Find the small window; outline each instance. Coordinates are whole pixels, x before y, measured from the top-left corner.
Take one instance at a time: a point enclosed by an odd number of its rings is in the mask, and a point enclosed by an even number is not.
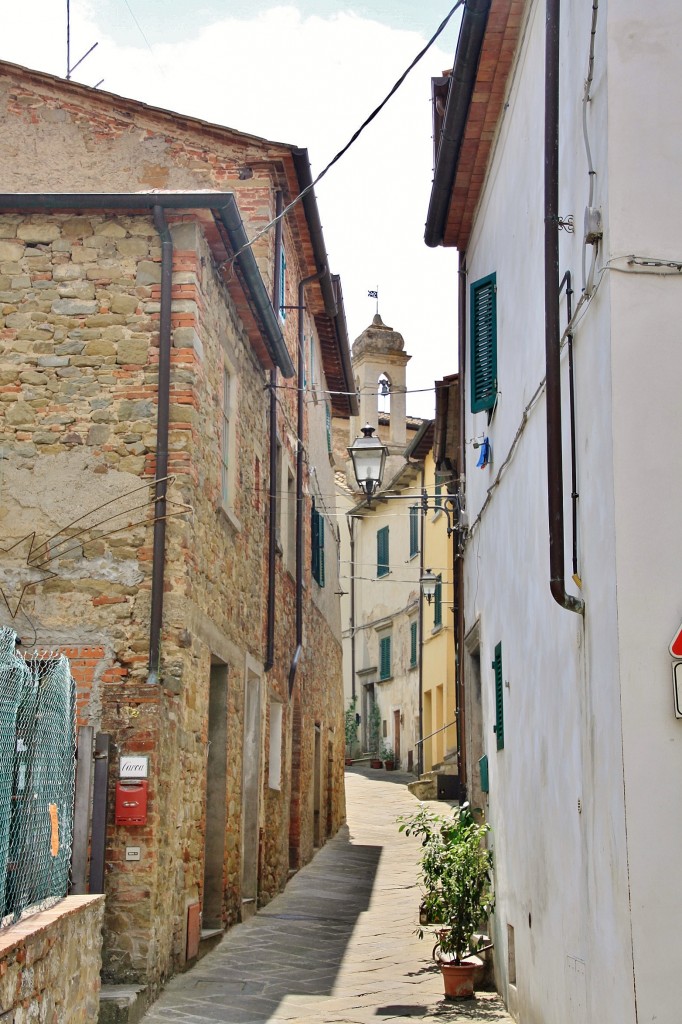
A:
[[[497,394],[496,275],[492,274],[473,283],[471,289],[471,412],[493,409]]]
[[[282,320],[286,320],[286,258],[283,246],[280,253],[280,271],[279,294],[279,315]]]
[[[318,512],[313,502],[311,517],[311,543],[312,575],[320,587],[323,587],[325,583],[324,521],[324,517]]]
[[[223,368],[223,373],[221,403],[221,502],[224,507],[228,506],[230,497],[229,488],[230,453],[231,407],[231,380],[227,368]]]
[[[329,403],[325,403],[326,425],[327,451],[329,455],[333,455],[332,419],[331,410]]]
[[[442,580],[439,574],[435,587],[434,600],[434,628],[442,627]]]
[[[292,574],[295,572],[296,558],[296,483],[295,478],[291,470],[287,466],[286,523],[286,547],[285,560],[287,568]]]
[[[417,621],[412,621],[410,624],[410,667],[414,667],[417,665],[418,647],[418,625]]]
[[[503,690],[504,690],[502,664],[502,647],[500,642],[495,646],[495,656],[492,665],[494,672],[495,698],[495,731],[498,751],[504,748],[504,723]]]
[[[270,706],[269,760],[269,777],[268,784],[270,789],[279,790],[281,786],[282,734],[283,705],[279,702],[271,701]]]
[[[389,573],[389,527],[385,526],[377,531],[377,577],[383,577]]]
[[[387,635],[380,638],[379,645],[379,676],[382,681],[391,677],[391,653],[392,639],[391,635]]]
[[[435,496],[434,503],[437,509],[442,507],[442,485],[436,483],[435,488]]]
[[[409,533],[410,559],[418,554],[419,550],[419,506],[411,506],[409,510],[410,517],[409,522]]]

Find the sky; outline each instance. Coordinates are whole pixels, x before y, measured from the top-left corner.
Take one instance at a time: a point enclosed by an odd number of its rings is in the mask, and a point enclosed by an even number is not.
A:
[[[73,80],[105,90],[277,141],[308,148],[313,174],[318,174],[383,98],[451,9],[455,0],[298,0],[280,4],[261,0],[71,0],[71,67],[96,42],[97,47],[72,74]],[[433,168],[430,80],[452,66],[459,25],[459,11],[381,113],[316,188],[330,266],[341,278],[351,343],[371,322],[377,307],[367,290],[378,290],[381,319],[404,335],[405,350],[413,357],[407,368],[408,414],[427,417],[434,415],[433,381],[456,370],[456,251],[426,248],[423,239]],[[3,13],[0,58],[62,76],[66,70],[66,0],[33,0],[29,3],[11,3]]]

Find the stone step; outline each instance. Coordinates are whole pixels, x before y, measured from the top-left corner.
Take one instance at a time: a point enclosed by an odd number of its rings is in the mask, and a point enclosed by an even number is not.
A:
[[[100,1006],[98,1020],[98,1024],[138,1024],[147,1009],[146,986],[103,984],[100,991]]]

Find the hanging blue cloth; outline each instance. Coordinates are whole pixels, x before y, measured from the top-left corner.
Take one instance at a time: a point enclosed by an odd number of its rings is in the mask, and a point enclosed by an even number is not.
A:
[[[485,436],[480,446],[479,457],[477,464],[476,463],[477,468],[484,468],[489,464],[491,456],[491,445],[488,437]]]

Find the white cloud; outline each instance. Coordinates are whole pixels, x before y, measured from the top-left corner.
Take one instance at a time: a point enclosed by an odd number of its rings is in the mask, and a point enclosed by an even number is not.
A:
[[[183,42],[153,46],[153,55],[140,38],[140,47],[118,47],[105,23],[98,23],[97,5],[81,0],[72,0],[72,62],[97,40],[100,45],[73,77],[88,84],[104,78],[103,88],[275,140],[308,147],[314,174],[319,172],[378,103],[425,42],[419,33],[394,29],[351,13],[304,17],[292,6],[278,6],[249,19],[229,17],[198,26],[194,35]],[[433,47],[345,157],[329,173],[317,190],[332,270],[341,274],[351,340],[370,322],[375,308],[366,291],[379,285],[381,316],[405,336],[406,350],[414,356],[408,370],[408,387],[431,387],[435,378],[456,369],[455,321],[456,299],[455,254],[428,250],[422,241],[432,169],[430,77],[451,64],[452,55]],[[65,68],[64,7],[55,0],[32,0],[32,6],[5,12],[0,52],[3,58],[60,74]],[[415,395],[408,400],[408,411],[429,415],[433,397]],[[139,0],[133,7],[140,18],[143,7]]]

